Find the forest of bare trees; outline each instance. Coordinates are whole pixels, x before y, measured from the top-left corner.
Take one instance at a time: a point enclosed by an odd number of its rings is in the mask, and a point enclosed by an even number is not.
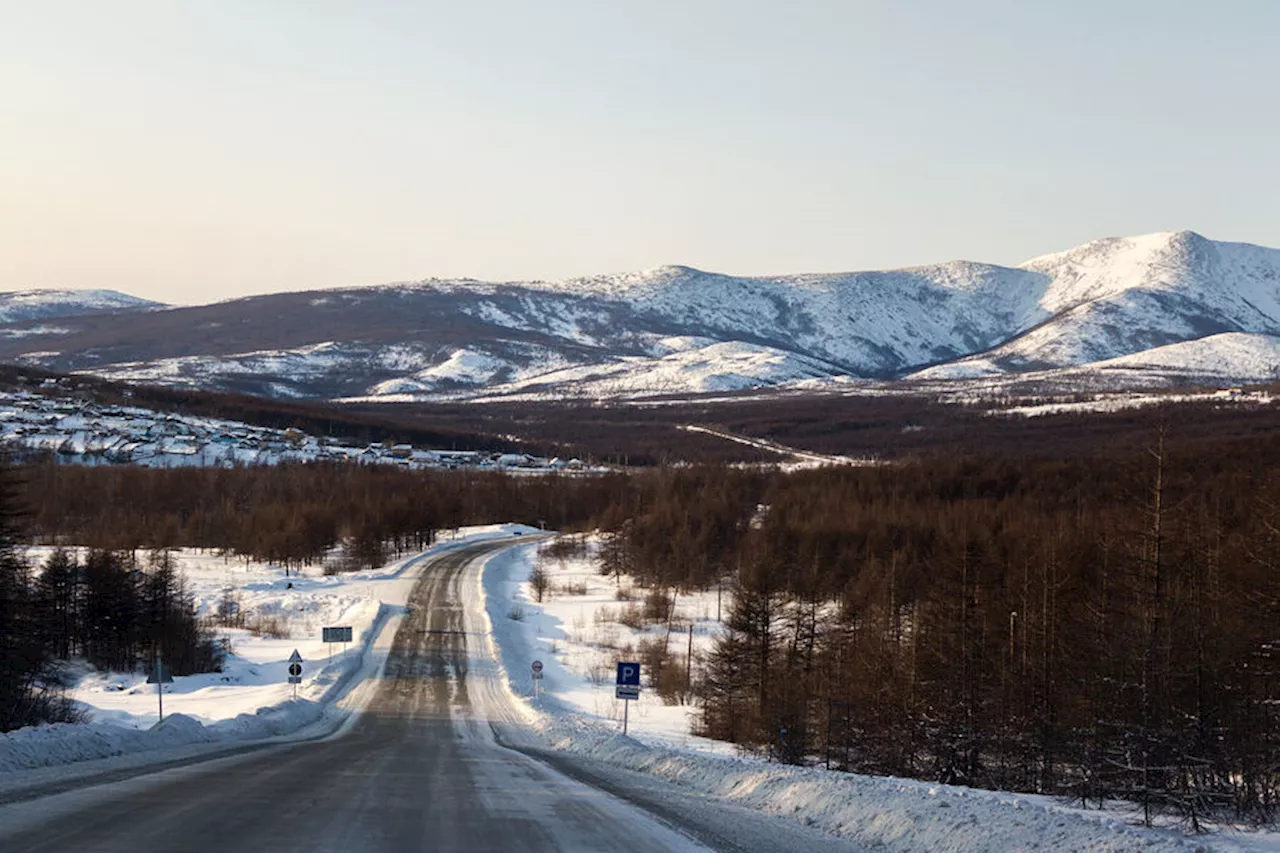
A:
[[[630,575],[656,595],[722,588],[728,628],[693,680],[702,732],[790,762],[1067,796],[1087,804],[1120,797],[1194,821],[1220,813],[1260,821],[1274,818],[1280,789],[1280,676],[1275,655],[1280,633],[1280,444],[1268,435],[1208,447],[1177,445],[1157,429],[1139,451],[1084,458],[972,456],[792,472],[722,467],[682,467],[584,477],[516,477],[474,472],[414,472],[351,466],[157,470],[36,465],[18,471],[27,512],[24,537],[52,544],[77,544],[116,554],[180,546],[214,548],[295,565],[318,559],[340,543],[365,542],[372,563],[379,548],[420,547],[439,529],[498,520],[604,532],[602,572]]]
[[[114,551],[183,547],[214,549],[292,567],[318,563],[339,546],[350,552],[347,569],[380,566],[388,552],[426,547],[438,530],[498,520],[557,527],[585,524],[595,508],[621,499],[627,488],[627,477],[522,477],[483,472],[412,471],[381,466],[321,464],[272,467],[152,469],[122,466],[100,468],[62,465],[51,461],[18,469],[26,511],[26,534],[31,540],[49,544],[72,544]]]
[[[1159,433],[1141,453],[1121,460],[972,459],[864,469],[828,469],[765,478],[728,470],[654,473],[612,525],[601,571],[626,571],[659,588],[704,589],[727,580],[733,587],[726,632],[705,664],[700,686],[702,732],[794,763],[821,762],[835,768],[1068,796],[1088,805],[1120,797],[1195,823],[1209,814],[1261,821],[1274,819],[1280,787],[1280,671],[1274,654],[1280,631],[1280,489],[1270,443],[1212,458],[1168,451]]]

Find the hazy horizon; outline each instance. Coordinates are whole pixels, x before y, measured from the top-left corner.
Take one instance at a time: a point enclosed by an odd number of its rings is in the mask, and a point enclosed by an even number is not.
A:
[[[1269,45],[1280,24],[1280,6],[1255,0],[1191,9],[1146,2],[1032,8],[1014,2],[946,3],[653,3],[641,8],[587,2],[458,4],[222,3],[212,6],[143,0],[117,4],[0,1],[0,91],[10,125],[0,139],[0,289],[109,288],[172,303],[201,303],[251,294],[443,278],[558,279],[679,264],[731,274],[754,275],[881,269],[963,259],[1011,266],[1103,237],[1188,229],[1225,241],[1280,245],[1280,168],[1271,147],[1280,117],[1268,107],[1280,57]]]

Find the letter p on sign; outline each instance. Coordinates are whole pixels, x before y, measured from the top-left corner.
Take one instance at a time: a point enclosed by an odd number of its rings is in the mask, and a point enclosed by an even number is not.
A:
[[[617,685],[625,685],[640,686],[640,664],[635,662],[619,662],[617,665]]]

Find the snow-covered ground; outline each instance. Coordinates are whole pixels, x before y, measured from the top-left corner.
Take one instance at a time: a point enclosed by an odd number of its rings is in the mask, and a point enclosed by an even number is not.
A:
[[[1271,405],[1276,401],[1272,395],[1264,391],[1237,389],[1224,389],[1192,394],[1098,394],[1089,399],[1066,402],[1037,403],[990,410],[989,415],[1036,417],[1060,414],[1090,412],[1110,412],[1161,405],[1191,402],[1214,402],[1221,405],[1262,407]]]
[[[646,592],[627,577],[620,583],[599,574],[595,553],[598,541],[588,540],[588,554],[561,559],[538,558],[532,548],[515,550],[507,561],[517,567],[506,572],[495,570],[485,579],[492,602],[507,603],[500,626],[495,622],[500,644],[529,652],[521,666],[509,668],[516,691],[533,696],[532,660],[544,663],[541,687],[548,694],[538,705],[621,723],[625,704],[613,695],[618,660],[639,660],[642,642],[663,645],[670,654],[669,666],[679,673],[686,673],[691,627],[695,671],[705,657],[721,628],[720,611],[728,605],[727,592],[719,605],[716,591],[676,596],[671,621],[648,622],[644,618]],[[646,689],[628,711],[629,733],[644,742],[665,745],[697,744],[701,750],[730,752],[729,744],[692,736],[694,707],[687,704],[665,704],[654,689]],[[539,560],[549,575],[550,586],[539,605],[529,582],[530,560]]]
[[[694,709],[687,705],[664,705],[647,683],[640,701],[630,704],[629,737],[620,733],[621,703],[613,698],[614,663],[629,659],[642,640],[665,640],[666,625],[637,629],[618,622],[619,608],[635,602],[619,602],[614,579],[599,576],[593,558],[540,559],[551,580],[551,595],[537,604],[528,578],[539,559],[536,544],[503,551],[489,560],[483,581],[494,640],[512,692],[534,728],[557,749],[626,770],[645,772],[695,792],[793,820],[874,849],[889,851],[1184,851],[1215,850],[1257,853],[1280,850],[1280,833],[1225,830],[1192,837],[1177,828],[1145,829],[1135,825],[1138,815],[1125,810],[1085,811],[1042,797],[772,764],[758,758],[736,754],[730,745],[693,736]],[[706,652],[718,630],[716,592],[678,599],[676,620],[694,625],[694,661]],[[673,666],[682,667],[689,633],[672,632]],[[544,663],[540,695],[535,701],[530,664],[536,659]],[[632,587],[625,577],[620,588]]]
[[[175,563],[195,597],[200,616],[213,619],[224,597],[240,612],[232,624],[214,626],[215,635],[229,648],[221,672],[179,677],[164,690],[165,714],[185,714],[206,725],[291,700],[294,690],[287,682],[288,658],[295,649],[303,657],[303,681],[298,687],[298,699],[318,701],[337,677],[347,669],[343,662],[357,655],[377,630],[387,608],[404,601],[413,582],[417,554],[375,571],[324,576],[321,566],[307,567],[301,575],[274,565],[188,550],[175,551]],[[146,674],[90,671],[69,694],[99,722],[110,722],[136,729],[149,728],[157,721],[158,707],[155,685],[146,684]],[[333,658],[320,639],[323,626],[352,626],[354,648],[335,647]]]
[[[321,566],[287,574],[281,567],[187,550],[175,552],[177,562],[202,615],[215,614],[224,599],[237,602],[243,627],[215,627],[217,636],[226,638],[229,649],[221,672],[179,676],[163,692],[165,720],[159,726],[159,696],[143,672],[85,672],[69,695],[90,715],[87,723],[31,727],[0,735],[0,789],[13,780],[4,776],[34,768],[203,743],[215,744],[303,732],[307,736],[341,725],[360,701],[361,683],[375,676],[390,639],[424,557],[464,545],[532,530],[519,525],[490,525],[446,534],[431,548],[373,571],[324,575]],[[320,628],[327,626],[351,626],[354,641],[347,650],[335,645],[331,659]],[[289,656],[296,649],[304,660],[296,701],[288,677]],[[39,559],[45,549],[32,549],[32,558]]]

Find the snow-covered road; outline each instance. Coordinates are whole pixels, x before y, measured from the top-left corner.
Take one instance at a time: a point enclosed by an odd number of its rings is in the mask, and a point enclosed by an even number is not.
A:
[[[481,580],[484,559],[510,542],[484,543],[435,557],[427,564],[393,640],[381,678],[371,679],[368,708],[345,733],[323,741],[283,745],[0,807],[0,849],[7,851],[294,851],[591,851],[812,850],[822,852],[854,849],[809,830],[694,796],[653,778],[596,773],[570,756],[554,766],[532,755],[538,739],[527,727],[527,707],[512,695],[494,649]]]
[[[787,446],[768,440],[754,438],[708,427],[690,424],[677,427],[681,430],[704,434],[731,442],[752,447],[765,452],[790,457],[793,461],[784,467],[805,467],[829,465],[853,465],[864,466],[878,464],[872,459],[859,459],[843,456],[823,454]]]

